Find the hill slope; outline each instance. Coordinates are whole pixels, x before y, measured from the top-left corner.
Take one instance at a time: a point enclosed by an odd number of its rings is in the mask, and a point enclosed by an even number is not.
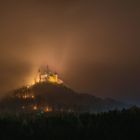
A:
[[[60,85],[55,84],[51,84],[47,82],[41,82],[43,83],[38,83],[32,86],[28,87],[22,87],[13,91],[6,97],[0,102],[0,110],[3,111],[11,112],[16,111],[20,112],[37,111],[43,111],[47,112],[52,111],[56,111],[81,112],[99,112],[106,111],[114,109],[120,109],[124,107],[126,107],[126,105],[120,102],[110,99],[103,99],[87,94],[81,94],[77,93],[71,89],[62,84]]]

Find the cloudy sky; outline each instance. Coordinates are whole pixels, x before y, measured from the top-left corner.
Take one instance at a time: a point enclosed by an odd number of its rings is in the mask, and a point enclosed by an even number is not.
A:
[[[3,96],[9,90],[20,86],[27,83],[33,79],[39,66],[48,64],[53,69],[58,72],[64,81],[71,87],[77,91],[82,92],[87,92],[100,97],[110,97],[126,101],[134,102],[140,104],[140,8],[140,4],[139,0],[69,0],[2,0],[0,2],[0,96]]]

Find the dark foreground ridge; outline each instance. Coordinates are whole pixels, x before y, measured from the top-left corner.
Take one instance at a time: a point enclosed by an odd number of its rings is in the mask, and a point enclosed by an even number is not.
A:
[[[104,99],[100,98],[87,94],[80,94],[74,91],[63,84],[54,84],[46,82],[40,82],[42,83],[38,83],[31,86],[25,86],[15,90],[9,93],[9,95],[2,100],[0,102],[0,111],[3,112],[16,112],[20,113],[25,112],[89,112],[94,113],[108,111],[108,110],[121,109],[127,107],[126,105],[118,101],[116,101],[112,99]]]
[[[102,139],[112,140],[139,139],[140,137],[139,133],[140,127],[140,109],[136,107],[134,107],[127,110],[117,111],[118,110],[107,112],[109,113],[92,114],[86,113],[82,114],[68,113],[45,113],[43,114],[39,113],[16,115],[0,115],[0,138],[3,139],[17,139],[26,138],[56,140],[97,140]]]

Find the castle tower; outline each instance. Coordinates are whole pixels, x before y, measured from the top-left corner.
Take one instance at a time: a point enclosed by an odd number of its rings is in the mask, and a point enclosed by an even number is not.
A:
[[[63,82],[60,78],[59,80],[58,74],[54,72],[49,69],[48,64],[47,66],[43,67],[45,66],[41,66],[38,71],[37,77],[35,79],[35,83],[44,82],[48,82],[56,84],[62,84]]]

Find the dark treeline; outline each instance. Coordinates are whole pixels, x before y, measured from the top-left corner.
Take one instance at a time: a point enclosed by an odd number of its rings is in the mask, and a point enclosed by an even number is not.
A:
[[[126,110],[118,111],[116,110],[105,113],[95,114],[83,113],[85,114],[67,113],[63,113],[43,114],[38,112],[34,114],[28,114],[4,115],[0,114],[0,139],[6,139],[19,138],[17,139],[26,138],[35,138],[53,140],[58,140],[56,139],[65,140],[78,140],[83,139],[87,140],[104,139],[118,140],[133,139],[139,139],[140,137],[140,109],[136,107]]]

